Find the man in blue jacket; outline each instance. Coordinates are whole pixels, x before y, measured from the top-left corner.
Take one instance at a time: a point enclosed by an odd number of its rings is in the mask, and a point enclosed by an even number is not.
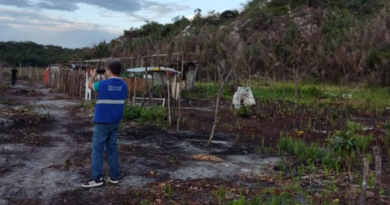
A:
[[[117,144],[117,133],[120,121],[122,118],[126,96],[127,96],[127,84],[119,77],[121,72],[121,63],[114,61],[108,64],[105,74],[108,80],[93,82],[98,73],[96,69],[94,70],[88,83],[88,87],[93,90],[98,92],[98,95],[95,108],[93,135],[92,146],[92,151],[91,162],[92,172],[90,180],[82,184],[82,187],[94,187],[103,185],[103,180],[109,183],[118,183],[121,175],[119,164]],[[104,148],[106,152],[107,162],[109,166],[109,176],[103,178],[103,154]]]

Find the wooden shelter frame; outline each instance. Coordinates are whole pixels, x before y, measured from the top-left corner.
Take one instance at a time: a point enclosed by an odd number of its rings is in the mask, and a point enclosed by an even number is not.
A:
[[[180,78],[178,84],[176,79],[175,92],[177,91],[177,86],[179,86],[179,90],[178,93],[171,93],[170,88],[171,83],[167,84],[167,97],[164,91],[164,99],[167,99],[168,116],[168,120],[170,127],[172,124],[171,99],[172,95],[173,94],[178,96],[176,101],[174,101],[174,107],[176,107],[177,102],[178,104],[177,130],[179,130],[180,121],[181,117],[181,95],[183,79],[184,61],[185,54],[182,52],[175,52],[177,53],[165,54],[155,54],[148,56],[126,57],[108,57],[96,59],[87,60],[79,61],[70,61],[70,63],[74,62],[78,62],[89,63],[92,65],[100,64],[99,66],[107,66],[108,63],[112,61],[118,61],[122,63],[122,67],[126,68],[129,65],[127,64],[130,60],[130,67],[133,67],[133,63],[135,63],[137,67],[145,67],[145,72],[146,78],[148,74],[146,70],[147,66],[145,64],[149,63],[152,67],[156,60],[157,66],[155,67],[160,67],[161,61],[165,61],[166,64],[172,63],[174,57],[175,59],[177,68],[180,69]],[[130,92],[128,95],[128,100],[134,104],[136,97],[135,88],[133,88],[134,92],[132,97]],[[152,103],[152,94],[147,81],[147,90],[149,97],[149,102]],[[126,72],[126,69],[122,69],[122,73]],[[136,83],[133,84],[136,86]],[[145,94],[144,99],[145,101]]]

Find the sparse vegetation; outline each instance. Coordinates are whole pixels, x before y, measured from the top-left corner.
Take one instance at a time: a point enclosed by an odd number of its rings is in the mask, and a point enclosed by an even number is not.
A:
[[[155,105],[148,107],[143,107],[136,105],[126,105],[124,110],[124,114],[123,119],[126,120],[137,120],[140,124],[153,123],[160,127],[164,126],[166,120],[167,112],[165,108],[161,106]]]

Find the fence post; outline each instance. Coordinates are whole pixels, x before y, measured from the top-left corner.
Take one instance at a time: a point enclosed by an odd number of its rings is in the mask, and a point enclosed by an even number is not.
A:
[[[379,141],[376,146],[373,147],[373,149],[375,157],[375,177],[374,196],[374,204],[379,205],[381,204],[380,187],[381,189],[381,169],[382,171],[381,146]]]
[[[362,189],[360,199],[360,205],[365,205],[366,203],[366,198],[367,182],[367,178],[369,174],[369,164],[367,158],[363,158],[363,172]]]

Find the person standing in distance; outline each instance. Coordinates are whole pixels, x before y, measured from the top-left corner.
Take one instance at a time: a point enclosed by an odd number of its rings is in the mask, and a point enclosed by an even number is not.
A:
[[[91,163],[92,172],[90,180],[82,184],[82,187],[94,187],[103,185],[103,180],[107,183],[118,183],[121,175],[119,164],[117,144],[117,133],[119,125],[123,115],[124,106],[127,95],[127,85],[119,76],[121,72],[121,63],[114,61],[108,64],[105,74],[108,80],[105,80],[94,82],[94,80],[97,75],[97,69],[94,70],[87,86],[92,90],[98,92],[98,95],[95,108],[92,146]],[[103,152],[105,148],[106,154],[106,159],[109,166],[109,176],[103,178],[102,171],[103,173]]]
[[[14,68],[11,70],[12,74],[11,75],[12,84],[14,87],[16,83],[16,79],[18,70],[15,68]]]

